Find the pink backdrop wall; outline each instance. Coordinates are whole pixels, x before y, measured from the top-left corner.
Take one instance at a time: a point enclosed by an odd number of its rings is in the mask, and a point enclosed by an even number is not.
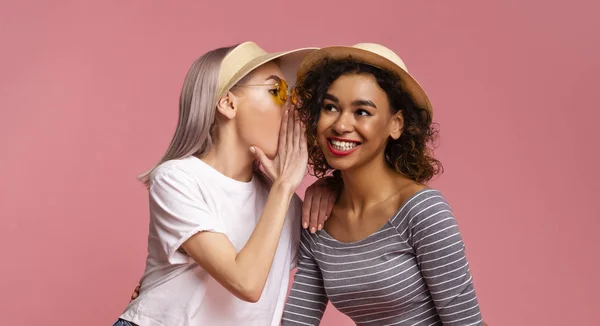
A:
[[[492,325],[599,325],[599,222],[598,197],[600,191],[598,118],[600,58],[598,4],[594,1],[410,1],[345,2],[343,6],[330,1],[240,1],[236,7],[229,1],[4,1],[0,2],[0,244],[4,251],[0,271],[0,314],[3,325],[109,325],[123,309],[143,269],[146,250],[147,202],[145,191],[133,176],[151,166],[165,150],[175,125],[179,89],[188,66],[201,53],[215,47],[250,39],[271,50],[369,41],[383,43],[398,51],[430,94],[442,129],[438,154],[447,172],[434,183],[451,200],[464,237],[484,318]],[[322,325],[351,325],[348,319],[329,307]]]

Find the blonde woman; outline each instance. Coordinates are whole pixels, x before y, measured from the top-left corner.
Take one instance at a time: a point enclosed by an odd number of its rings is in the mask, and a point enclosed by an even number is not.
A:
[[[140,177],[149,189],[150,221],[146,267],[138,297],[130,303],[115,325],[171,326],[202,325],[276,325],[280,322],[289,281],[289,271],[295,264],[301,221],[301,201],[293,194],[306,174],[307,154],[304,128],[287,102],[287,81],[293,81],[299,61],[314,49],[302,49],[269,55],[251,41],[233,47],[216,49],[205,54],[194,62],[185,79],[180,99],[178,125],[168,150],[157,166]],[[269,181],[262,180],[254,167],[257,160]]]

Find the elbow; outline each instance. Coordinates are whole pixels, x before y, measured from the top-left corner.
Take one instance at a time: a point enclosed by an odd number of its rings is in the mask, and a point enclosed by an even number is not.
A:
[[[261,298],[265,283],[253,282],[246,279],[239,283],[234,287],[234,294],[240,299],[247,302],[254,303],[258,302]]]
[[[249,287],[247,288],[239,289],[237,295],[237,297],[244,301],[252,303],[255,303],[259,301],[261,297],[262,293],[262,288],[256,287]]]
[[[247,293],[243,293],[240,297],[241,300],[252,303],[255,303],[259,301],[261,296],[261,293],[253,292],[249,292]]]
[[[262,295],[263,290],[266,284],[266,278],[257,277],[245,270],[236,270],[235,272],[230,274],[229,280],[222,283],[231,293],[241,300],[252,303],[255,303],[259,301]]]

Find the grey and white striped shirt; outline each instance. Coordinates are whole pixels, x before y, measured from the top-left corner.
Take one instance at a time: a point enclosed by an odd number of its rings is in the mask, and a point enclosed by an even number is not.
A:
[[[438,190],[426,189],[414,194],[383,227],[363,240],[351,243],[338,242],[324,231],[311,234],[303,229],[299,255],[298,268],[282,319],[282,325],[318,325],[326,307],[328,301],[359,325],[482,325],[482,319],[465,254],[463,242],[450,207]]]

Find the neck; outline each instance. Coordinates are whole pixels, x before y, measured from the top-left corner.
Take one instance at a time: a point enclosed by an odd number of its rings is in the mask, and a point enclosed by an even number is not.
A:
[[[251,181],[253,174],[253,170],[254,156],[250,153],[249,148],[240,141],[234,128],[228,128],[228,126],[220,126],[220,132],[215,142],[211,148],[201,159],[201,160],[215,169],[224,175],[232,179],[243,182],[247,182]]]
[[[372,160],[366,165],[347,170],[341,171],[343,182],[343,188],[340,197],[340,204],[347,207],[353,211],[359,213],[370,206],[378,204],[387,199],[398,191],[398,177],[401,177],[395,170],[391,168],[385,160],[384,155]]]

